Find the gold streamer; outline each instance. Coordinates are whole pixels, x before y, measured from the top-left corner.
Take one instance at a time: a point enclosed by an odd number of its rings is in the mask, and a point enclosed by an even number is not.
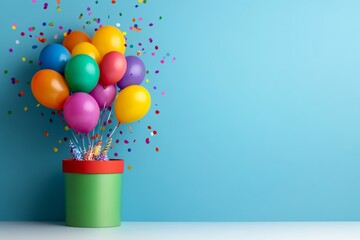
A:
[[[106,156],[110,147],[112,142],[112,138],[109,138],[109,139],[106,144],[106,145],[102,151],[101,150],[101,154]]]
[[[93,152],[94,157],[98,157],[101,153],[102,142],[101,140],[95,144]]]

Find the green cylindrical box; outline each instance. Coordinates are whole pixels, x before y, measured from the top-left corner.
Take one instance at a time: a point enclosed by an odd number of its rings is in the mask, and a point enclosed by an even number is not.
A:
[[[78,227],[114,227],[121,225],[121,201],[122,179],[122,175],[124,168],[124,164],[123,160],[95,161],[80,161],[67,159],[63,161],[63,170],[65,177],[65,204],[66,212],[65,221],[67,226]]]

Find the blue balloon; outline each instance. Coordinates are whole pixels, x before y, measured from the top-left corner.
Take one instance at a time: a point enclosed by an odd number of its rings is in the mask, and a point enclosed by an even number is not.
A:
[[[71,57],[71,55],[69,51],[62,45],[58,44],[50,44],[45,47],[42,50],[39,57],[40,65],[41,69],[51,69],[56,71],[60,73],[64,73],[65,66],[67,62]]]

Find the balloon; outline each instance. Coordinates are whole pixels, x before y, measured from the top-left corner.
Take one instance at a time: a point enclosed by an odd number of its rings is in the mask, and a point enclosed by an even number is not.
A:
[[[48,69],[44,69],[37,72],[33,77],[31,83],[31,89],[33,94],[35,98],[38,102],[46,107],[54,109],[62,109],[65,101],[70,95],[69,87],[68,87],[64,78],[61,74],[53,70]]]
[[[50,44],[43,48],[41,52],[39,57],[40,65],[41,69],[51,69],[56,71],[60,73],[63,73],[66,64],[71,57],[70,52],[63,46],[59,44]]]
[[[107,53],[113,51],[117,51],[123,54],[124,54],[125,50],[125,39],[122,32],[117,28],[113,26],[103,26],[95,32],[92,39],[92,43],[98,50],[100,54],[101,58]]]
[[[150,107],[151,101],[151,97],[147,89],[141,86],[137,85],[132,85],[122,90],[118,95],[115,101],[115,113],[117,120],[121,123],[128,123],[136,121],[140,119],[145,116],[148,111]]]
[[[115,85],[104,86],[99,82],[95,87],[90,93],[90,94],[97,102],[99,107],[101,108],[105,108],[111,105],[113,102],[116,96],[116,89]]]
[[[65,37],[63,41],[63,46],[67,48],[70,51],[68,52],[72,52],[73,48],[78,44],[82,42],[91,42],[91,38],[84,32],[80,31],[73,31]]]
[[[77,131],[81,133],[87,133],[93,130],[97,124],[100,116],[100,111],[97,103],[95,99],[87,93],[79,92],[80,93],[75,93],[69,96],[64,105],[63,111],[65,120],[70,127]]]
[[[100,63],[100,81],[104,86],[116,84],[124,75],[126,70],[127,66],[126,58],[119,52],[113,51],[104,55],[104,56]]]
[[[127,87],[131,85],[140,85],[144,79],[145,77],[146,69],[144,64],[142,60],[139,58],[135,56],[127,56],[126,58],[127,64],[127,68],[125,73],[123,77],[117,84],[118,87],[122,89]]]
[[[65,77],[68,84],[70,88],[73,92],[85,92],[89,93],[96,85],[98,83],[100,72],[99,74],[99,69],[98,65],[94,59],[87,55],[83,54],[79,54],[70,59],[66,65],[65,70]]]
[[[74,56],[81,54],[85,54],[91,56],[98,64],[100,60],[100,55],[98,51],[95,46],[88,42],[84,42],[77,44],[72,50],[71,55]]]

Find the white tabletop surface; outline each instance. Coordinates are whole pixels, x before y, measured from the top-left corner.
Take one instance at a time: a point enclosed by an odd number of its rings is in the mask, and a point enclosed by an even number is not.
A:
[[[57,239],[66,240],[74,239],[81,240],[110,240],[114,239],[121,240],[139,240],[143,239],[150,240],[177,240],[175,239],[189,240],[193,239],[200,240],[225,240],[229,239],[244,240],[296,240],[300,239],[309,240],[335,240],[360,239],[360,222],[292,222],[240,223],[221,223],[155,222],[124,222],[120,227],[110,228],[80,228],[66,227],[62,222],[0,222],[0,240],[27,240],[25,239],[47,240]]]

